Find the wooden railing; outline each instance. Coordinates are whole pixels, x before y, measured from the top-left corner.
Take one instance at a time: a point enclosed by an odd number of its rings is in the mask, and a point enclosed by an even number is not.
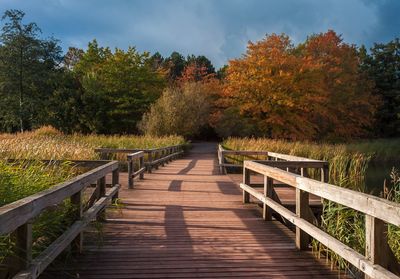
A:
[[[82,242],[83,238],[82,233],[85,227],[95,218],[100,221],[105,219],[104,211],[106,206],[109,201],[116,198],[120,187],[119,182],[119,170],[117,161],[71,161],[72,163],[82,167],[96,167],[85,173],[81,174],[70,180],[59,184],[51,188],[6,205],[0,208],[0,236],[5,235],[12,234],[15,239],[15,252],[11,259],[7,259],[11,264],[6,267],[7,271],[11,276],[17,273],[13,278],[37,278],[54,259],[71,244],[77,252],[82,252]],[[71,204],[74,206],[74,212],[76,220],[71,226],[38,256],[32,259],[32,223],[34,219],[46,209],[60,204],[66,199],[70,199]],[[86,205],[83,204],[84,192],[86,188],[95,183],[97,185],[88,200]],[[112,180],[111,187],[107,191],[106,184],[106,176],[112,173]],[[50,161],[55,163],[59,163],[62,161]]]
[[[239,184],[243,192],[243,203],[249,203],[251,196],[263,203],[263,218],[268,221],[272,219],[273,210],[296,227],[296,248],[301,249],[309,248],[310,237],[315,239],[353,265],[365,274],[367,278],[400,278],[394,273],[399,274],[399,265],[388,244],[387,237],[387,223],[400,227],[400,204],[370,195],[304,177],[304,169],[314,164],[304,160],[301,165],[302,170],[300,175],[276,168],[275,162],[268,165],[259,162],[245,161],[243,169],[243,183]],[[322,198],[356,210],[365,214],[366,239],[365,256],[326,233],[313,223],[309,203],[309,194],[313,194]],[[296,214],[289,210],[274,200],[274,180],[292,186],[296,191]],[[264,189],[263,194],[250,186],[250,172],[264,176]]]
[[[102,148],[95,149],[96,152],[100,153],[100,157],[103,159],[110,159],[112,154],[127,154],[128,168],[128,182],[129,188],[133,188],[134,184],[134,178],[139,176],[142,180],[144,177],[144,167],[150,174],[152,171],[152,169],[158,169],[159,166],[163,166],[167,163],[171,161],[184,153],[184,151],[187,146],[185,143],[180,145],[168,146],[167,147],[148,149],[124,149]],[[138,167],[138,171],[134,171],[135,161],[139,161]]]
[[[259,162],[260,163],[288,170],[296,171],[299,170],[299,174],[302,168],[315,168],[320,169],[321,181],[328,182],[329,172],[329,163],[326,161],[316,160],[303,157],[296,156],[284,154],[268,151],[260,151],[238,150],[228,150],[219,145],[218,148],[218,159],[220,171],[222,173],[226,173],[226,167],[243,168],[243,161],[245,160],[249,160],[249,157],[255,157],[250,159],[250,160]],[[231,155],[243,156],[243,160],[237,160],[237,164],[226,163],[226,158],[234,159]],[[265,158],[263,160],[259,159],[260,156]]]
[[[139,176],[140,180],[144,178],[144,173],[146,169],[144,162],[144,151],[140,151],[135,153],[129,154],[127,155],[128,165],[128,186],[131,190],[132,189],[134,185],[134,179],[135,177]],[[138,161],[138,169],[139,170],[135,171],[134,166],[135,168],[135,161]]]

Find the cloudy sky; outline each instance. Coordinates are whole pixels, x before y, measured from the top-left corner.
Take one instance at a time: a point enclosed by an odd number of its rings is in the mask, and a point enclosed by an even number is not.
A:
[[[52,35],[60,40],[64,51],[70,46],[85,48],[89,40],[96,38],[102,46],[125,48],[130,45],[141,51],[159,52],[168,57],[173,50],[184,54],[207,55],[218,68],[230,59],[238,57],[245,51],[248,40],[259,40],[268,33],[287,33],[295,43],[303,40],[310,34],[333,29],[342,35],[346,42],[370,46],[374,42],[386,42],[396,37],[400,37],[400,0],[142,0],[0,0],[0,12],[10,9],[20,9],[26,13],[26,20],[36,22],[42,30],[44,36]]]

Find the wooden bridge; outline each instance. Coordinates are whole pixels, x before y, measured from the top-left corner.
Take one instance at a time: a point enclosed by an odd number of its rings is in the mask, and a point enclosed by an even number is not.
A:
[[[329,263],[312,255],[308,245],[308,235],[313,236],[342,256],[372,278],[399,278],[388,270],[393,264],[383,252],[388,253],[388,244],[379,239],[385,231],[378,219],[398,225],[400,221],[400,206],[388,202],[384,204],[388,216],[367,208],[371,205],[376,208],[382,200],[373,199],[360,210],[372,217],[370,231],[372,235],[366,242],[371,245],[364,257],[338,241],[312,227],[311,214],[308,210],[309,200],[317,205],[320,198],[305,193],[314,193],[315,189],[303,181],[302,186],[297,186],[297,175],[272,167],[262,168],[258,162],[246,162],[243,183],[239,185],[229,176],[221,174],[216,156],[216,144],[195,144],[189,155],[177,159],[133,182],[132,178],[143,174],[144,169],[142,153],[131,156],[131,160],[138,159],[140,163],[137,171],[133,171],[133,163],[129,168],[130,174],[119,173],[119,186],[114,167],[108,169],[105,178],[98,180],[104,200],[115,198],[115,187],[119,187],[119,196],[123,206],[109,210],[100,220],[105,220],[100,234],[90,227],[84,232],[83,251],[74,261],[66,266],[51,266],[42,273],[41,278],[321,278],[337,278],[340,272],[331,269]],[[282,206],[273,195],[272,187],[278,180],[289,185],[292,190],[277,192],[281,199],[297,204],[296,214]],[[250,187],[250,171],[261,174],[264,179],[264,193]],[[273,217],[272,209],[295,225],[297,234]],[[16,278],[35,278],[38,269],[30,269],[28,264],[28,272],[18,274]],[[310,159],[300,167],[322,167]],[[20,238],[20,242],[26,243],[26,226]],[[249,203],[251,197],[261,202],[262,208],[256,203]],[[78,246],[82,245],[82,238],[74,239]],[[173,159],[176,150],[171,150],[169,159]],[[105,185],[114,186],[106,194]],[[321,191],[319,196],[326,198],[326,193]],[[0,211],[0,219],[7,211]],[[296,195],[296,187],[302,187]],[[104,172],[94,178],[99,179]],[[339,197],[329,197],[335,200]]]

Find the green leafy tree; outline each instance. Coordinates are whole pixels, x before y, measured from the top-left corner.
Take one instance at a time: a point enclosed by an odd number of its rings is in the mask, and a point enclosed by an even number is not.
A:
[[[61,50],[56,40],[52,38],[44,40],[39,38],[40,30],[38,26],[34,23],[25,24],[22,22],[25,14],[21,11],[17,10],[7,10],[1,19],[5,21],[0,36],[0,97],[2,101],[0,105],[1,114],[0,119],[1,130],[12,131],[29,129],[41,124],[45,121],[46,99],[50,96],[55,85],[52,80],[58,73],[58,66],[61,61]]]
[[[117,49],[113,52],[108,48],[99,47],[95,40],[89,44],[87,51],[82,56],[74,68],[74,72],[77,76],[83,88],[82,102],[85,107],[83,118],[89,131],[100,133],[133,133],[137,131],[137,124],[142,116],[157,99],[160,95],[165,83],[163,76],[151,66],[149,53],[146,52],[142,53],[137,52],[135,48],[131,47],[126,51]]]
[[[377,113],[377,120],[376,131],[379,136],[391,137],[400,135],[400,42],[399,37],[385,44],[381,44],[375,43],[368,54],[364,46],[359,49],[359,55],[362,63],[360,68],[367,73],[371,79],[375,81],[376,94],[380,96],[382,100],[382,104]]]

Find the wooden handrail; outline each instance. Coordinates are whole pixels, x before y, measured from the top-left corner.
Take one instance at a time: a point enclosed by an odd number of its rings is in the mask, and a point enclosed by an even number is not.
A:
[[[252,161],[244,161],[243,174],[244,181],[239,185],[243,191],[243,202],[249,202],[250,195],[263,203],[263,216],[265,220],[272,220],[272,209],[296,226],[296,248],[301,249],[309,248],[309,236],[314,238],[352,264],[371,278],[399,278],[392,272],[399,273],[399,267],[387,242],[387,223],[400,226],[400,204],[370,195],[315,180],[268,165]],[[349,207],[366,215],[366,255],[364,256],[323,231],[311,222],[309,212],[309,194],[313,194],[330,201]],[[296,215],[273,199],[272,193],[274,185],[271,180],[276,180],[296,188]],[[260,193],[250,186],[250,171],[260,174],[264,176],[264,193]]]
[[[142,179],[144,178],[144,173],[146,170],[146,168],[144,164],[144,151],[137,151],[139,152],[132,153],[127,155],[128,165],[128,186],[131,190],[132,189],[134,185],[134,178],[138,176]],[[135,172],[134,168],[135,164],[134,163],[135,159],[139,161],[138,168],[139,169]]]
[[[134,179],[139,176],[139,180],[144,178],[144,172],[147,170],[150,174],[153,168],[158,168],[159,164],[160,165],[164,166],[164,164],[176,158],[180,155],[184,153],[183,147],[187,145],[181,144],[182,145],[166,146],[168,147],[149,149],[136,151],[127,155],[128,167],[128,186],[131,190],[134,186]],[[121,152],[126,153],[125,150],[118,149],[114,152],[118,153]],[[135,171],[135,160],[138,161],[138,170]],[[145,153],[147,156],[147,161],[145,161]],[[105,150],[110,154],[110,149]]]
[[[15,248],[17,255],[13,256],[13,265],[18,271],[27,268],[27,270],[18,274],[17,278],[35,278],[69,245],[73,242],[78,251],[82,251],[82,232],[91,219],[97,216],[98,220],[104,219],[104,208],[109,201],[116,198],[120,187],[119,182],[118,161],[103,161],[102,165],[77,176],[65,182],[59,184],[51,188],[19,200],[1,207],[0,208],[0,235],[6,235],[14,232],[16,236],[16,246]],[[39,256],[32,260],[32,220],[48,207],[58,205],[70,197],[71,203],[77,206],[75,223],[58,238],[44,251]],[[86,187],[94,183],[98,184],[93,194],[94,198],[93,203],[87,211],[83,213],[83,197]],[[106,182],[105,177],[112,172],[112,187],[110,191],[106,192]]]
[[[290,155],[267,151],[260,151],[238,150],[228,150],[224,148],[220,143],[218,146],[218,164],[221,173],[226,173],[226,167],[243,168],[243,164],[238,164],[226,163],[226,155],[256,156],[263,155],[268,159],[266,160],[251,160],[264,164],[282,168],[286,168],[288,170],[291,168],[319,168],[321,171],[321,181],[327,181],[329,173],[329,163],[326,161],[316,160],[303,157],[296,156]]]

